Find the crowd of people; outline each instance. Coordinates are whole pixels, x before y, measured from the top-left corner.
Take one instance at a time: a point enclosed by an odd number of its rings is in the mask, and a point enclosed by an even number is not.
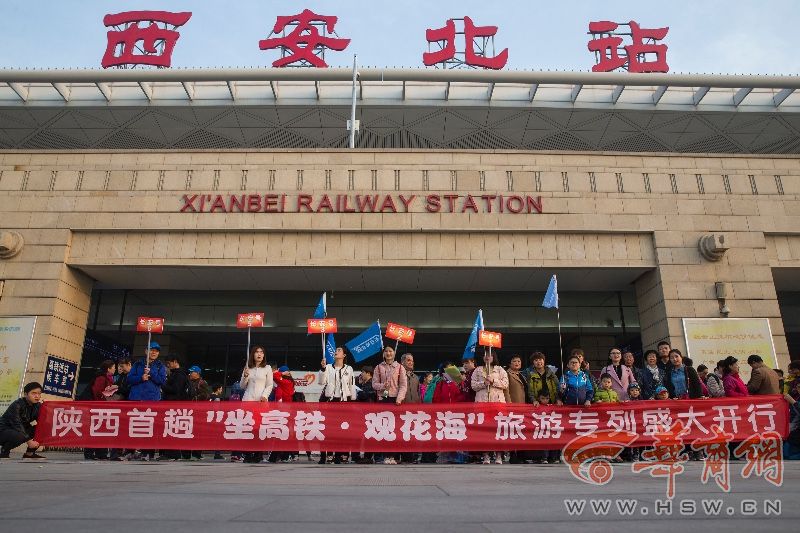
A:
[[[383,402],[393,404],[483,402],[588,406],[595,404],[660,400],[675,400],[784,394],[791,407],[791,431],[785,449],[786,458],[800,458],[800,402],[800,359],[788,364],[788,375],[768,367],[757,354],[747,358],[752,374],[746,384],[739,375],[739,362],[733,356],[720,360],[712,370],[701,364],[695,369],[691,360],[662,340],[655,350],[646,350],[639,365],[633,352],[614,347],[609,350],[607,363],[595,378],[581,348],[573,348],[563,370],[547,362],[545,354],[536,350],[524,364],[523,356],[514,354],[503,368],[498,352],[486,352],[478,363],[474,357],[440,364],[436,373],[416,374],[413,354],[405,353],[397,361],[394,348],[386,346],[382,353],[383,361],[375,367],[363,365],[358,373],[348,364],[345,349],[338,347],[331,363],[322,360],[320,376],[321,402]],[[178,357],[170,355],[161,360],[159,343],[151,342],[146,357],[134,362],[126,358],[104,361],[77,400],[182,401],[223,401],[223,385],[205,383],[198,365],[184,370]],[[262,346],[253,346],[240,378],[233,385],[227,401],[294,402],[305,401],[286,365],[273,370]],[[32,382],[25,387],[25,396],[14,402],[0,419],[0,458],[9,456],[10,449],[28,443],[23,458],[40,458],[33,430],[41,396],[41,385]],[[325,450],[320,453],[319,464],[355,462],[366,464],[494,462],[501,465],[507,456],[503,453],[355,453]],[[156,450],[85,449],[85,460],[154,460]],[[254,463],[298,460],[298,452],[242,453],[232,451],[230,461]],[[507,458],[511,463],[560,463],[559,450],[511,452]],[[166,450],[159,453],[158,460],[199,460],[203,452]],[[615,461],[638,460],[638,450],[629,450]],[[214,451],[214,459],[225,460],[220,451]],[[702,456],[693,452],[692,459],[699,460]]]

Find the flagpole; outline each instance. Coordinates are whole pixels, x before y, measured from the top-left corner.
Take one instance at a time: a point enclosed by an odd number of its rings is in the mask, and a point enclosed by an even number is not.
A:
[[[563,353],[563,349],[561,329],[560,316],[560,308],[557,308],[557,320],[558,326],[559,344],[560,354],[561,372],[563,377],[565,371],[564,364]]]

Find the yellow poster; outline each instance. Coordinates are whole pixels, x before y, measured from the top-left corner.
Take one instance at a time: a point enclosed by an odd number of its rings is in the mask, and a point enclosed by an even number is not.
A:
[[[4,412],[8,405],[19,398],[23,385],[23,381],[30,351],[36,321],[36,317],[0,317],[0,413]]]
[[[768,319],[752,318],[725,318],[703,319],[683,319],[687,351],[696,368],[701,364],[705,364],[712,372],[718,361],[731,355],[739,361],[740,376],[746,384],[750,377],[751,369],[747,363],[748,356],[752,354],[760,355],[768,367],[777,369],[777,360]]]

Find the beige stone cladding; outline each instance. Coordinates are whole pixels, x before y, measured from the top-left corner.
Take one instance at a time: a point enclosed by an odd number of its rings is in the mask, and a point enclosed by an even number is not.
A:
[[[27,377],[40,379],[47,352],[78,361],[87,322],[92,280],[80,271],[86,265],[159,266],[179,265],[444,266],[562,269],[598,266],[647,270],[635,283],[644,347],[665,339],[684,349],[681,317],[720,317],[714,282],[728,283],[730,317],[768,317],[782,366],[789,356],[773,278],[773,269],[800,269],[800,157],[764,156],[495,151],[331,150],[249,151],[0,152],[0,231],[16,231],[25,239],[21,254],[0,261],[0,279],[5,281],[0,304],[1,315],[35,315],[39,317]],[[416,197],[406,210],[398,203],[396,212],[295,212],[297,196],[312,195],[317,203],[323,195],[367,195]],[[218,196],[287,194],[287,212],[181,212],[184,195]],[[541,198],[543,213],[499,213],[499,197]],[[728,249],[718,261],[709,261],[699,252],[698,241],[703,235],[724,235]],[[426,201],[430,194],[440,196],[442,208],[432,213]],[[463,208],[467,194],[472,195],[479,212]],[[452,214],[446,206],[445,195],[458,195]]]

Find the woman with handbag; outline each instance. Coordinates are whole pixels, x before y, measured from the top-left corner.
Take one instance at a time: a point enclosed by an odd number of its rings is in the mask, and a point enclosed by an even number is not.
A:
[[[323,366],[322,377],[320,383],[323,391],[319,401],[336,402],[356,401],[357,397],[355,385],[354,369],[345,363],[346,354],[343,347],[337,347],[334,356],[334,363],[326,364],[324,358],[322,362]],[[328,455],[332,454],[334,458],[333,463],[340,464],[347,459],[348,452],[331,452],[321,451],[320,464],[326,464]]]

